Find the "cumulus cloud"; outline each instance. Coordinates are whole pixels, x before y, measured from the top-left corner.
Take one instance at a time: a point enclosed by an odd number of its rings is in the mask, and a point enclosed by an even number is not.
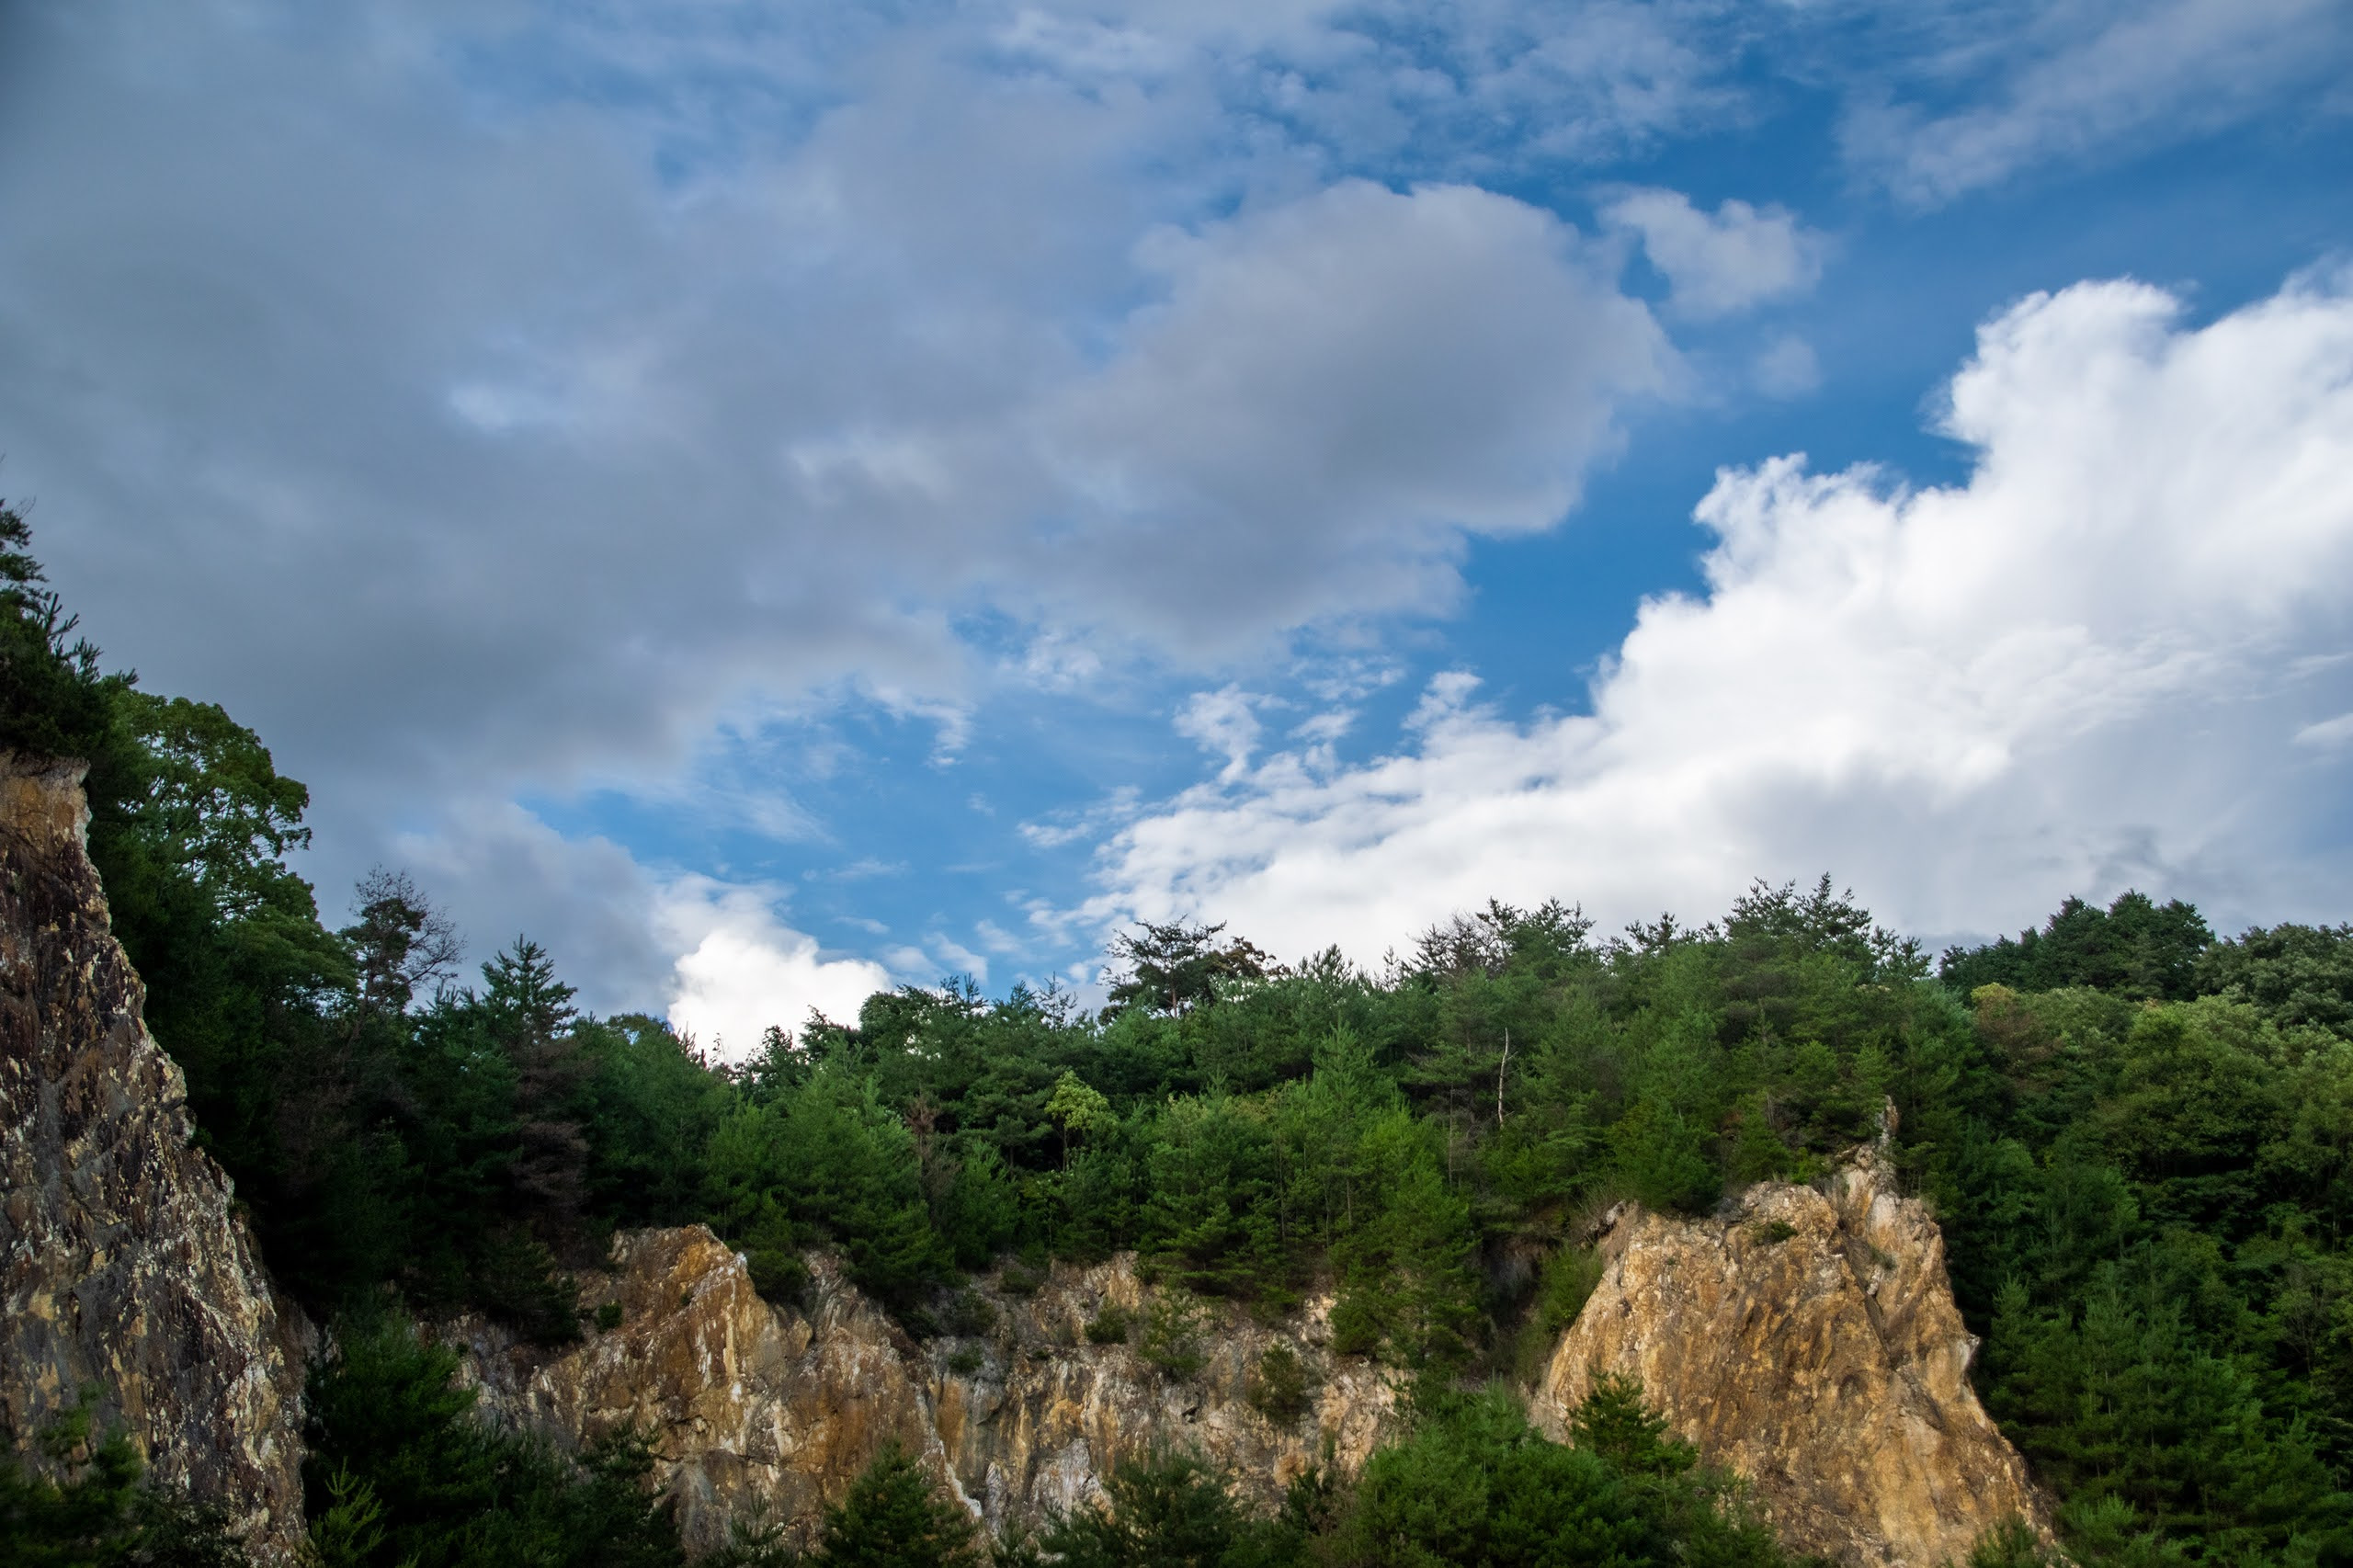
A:
[[[1143,244],[1141,259],[1167,292],[1130,317],[1109,364],[1046,403],[1039,415],[1063,514],[1100,523],[1066,545],[1090,599],[1116,603],[1127,627],[1222,652],[1330,615],[1439,608],[1451,597],[1463,535],[1529,532],[1554,525],[1577,500],[1586,472],[1615,449],[1621,405],[1667,390],[1676,358],[1647,309],[1619,291],[1601,258],[1568,226],[1533,206],[1470,187],[1433,186],[1402,193],[1350,180],[1296,201],[1191,231],[1160,230]]]
[[[1137,96],[974,55],[964,24],[706,38],[618,7],[515,34],[511,17],[364,6],[331,17],[199,1],[160,17],[105,4],[14,12],[0,132],[0,206],[43,216],[0,233],[0,401],[13,491],[39,493],[42,554],[110,652],[161,688],[221,699],[314,787],[324,885],[397,854],[462,867],[462,833],[437,850],[415,828],[455,802],[611,788],[806,839],[816,824],[695,768],[717,726],[813,694],[845,693],[938,723],[938,762],[959,756],[976,689],[994,679],[1067,686],[1095,678],[1108,642],[1184,665],[1270,647],[1311,622],[1450,603],[1465,535],[1550,527],[1614,445],[1618,404],[1661,385],[1671,354],[1642,305],[1620,295],[1578,234],[1531,206],[1463,187],[1317,186],[1284,152],[1203,145],[1219,107],[1182,91]],[[1012,40],[1079,74],[1145,69],[1156,56],[1128,33],[1033,27]],[[1031,630],[1027,660],[983,658],[958,628],[976,609]],[[524,894],[460,875],[450,895],[469,926],[507,924]],[[1140,21],[1195,53],[1230,45],[1171,15]],[[550,60],[614,90],[575,100]],[[568,918],[546,881],[533,930]],[[664,967],[650,933],[629,971]]]
[[[36,2],[0,9],[0,210],[39,216],[0,229],[0,424],[11,494],[38,494],[41,553],[96,636],[156,688],[220,699],[314,788],[318,882],[332,892],[377,859],[408,862],[477,934],[529,929],[612,1004],[667,994],[677,958],[717,937],[656,918],[667,873],[597,839],[566,840],[515,802],[603,789],[775,840],[822,840],[825,824],[708,753],[793,701],[867,700],[938,724],[937,763],[957,762],[992,682],[1074,693],[1136,668],[1214,682],[1303,629],[1455,605],[1467,541],[1553,527],[1618,447],[1624,412],[1684,374],[1658,324],[1614,281],[1615,247],[1474,181],[1563,159],[1610,158],[1741,111],[1717,0],[1544,7],[1279,5],[981,5],[855,17],[634,4],[550,8],[210,0]],[[1810,236],[1784,214],[1684,205],[1641,229],[1695,313],[1805,273]],[[1967,122],[1902,108],[1897,165]],[[2040,125],[2078,111],[2028,83],[2003,100]],[[1799,387],[1803,357],[1787,348],[1754,367],[1768,390]],[[2310,45],[2312,5],[2261,0]],[[2039,132],[1989,161],[2040,155],[2066,139]],[[1012,627],[984,652],[970,629]]]
[[[1719,912],[1749,877],[1805,877],[1828,867],[1910,929],[1984,933],[2032,918],[2067,892],[2109,893],[2131,883],[2204,900],[2218,915],[2331,915],[2347,869],[2341,755],[2327,755],[2353,692],[2340,653],[2353,626],[2353,289],[2341,278],[2309,280],[2201,328],[2186,328],[2177,299],[2134,282],[2093,283],[2025,301],[1982,328],[1976,355],[1950,384],[1945,428],[1977,452],[1967,483],[1910,491],[1869,468],[1816,475],[1796,456],[1722,474],[1696,514],[1713,535],[1702,596],[1654,598],[1593,686],[1591,712],[1517,723],[1481,707],[1467,672],[1435,681],[1415,719],[1410,750],[1327,776],[1282,753],[1140,817],[1106,845],[1099,916],[1199,912],[1279,945],[1340,943],[1370,959],[1436,916],[1489,897],[1579,899],[1606,920]]]
[[[720,884],[707,878],[688,876],[663,890],[656,916],[678,956],[667,1010],[670,1021],[716,1055],[737,1060],[756,1051],[766,1029],[774,1026],[796,1033],[812,1011],[838,1021],[854,1021],[866,997],[890,986],[892,977],[878,963],[849,957],[825,957],[814,938],[784,924],[776,912],[773,890]]]
[[[1667,189],[1641,187],[1616,195],[1599,209],[1606,225],[1638,235],[1651,262],[1670,282],[1672,309],[1692,318],[1719,317],[1811,289],[1819,279],[1827,246],[1825,237],[1806,228],[1786,209],[1728,199],[1711,214],[1698,210],[1685,194]]]

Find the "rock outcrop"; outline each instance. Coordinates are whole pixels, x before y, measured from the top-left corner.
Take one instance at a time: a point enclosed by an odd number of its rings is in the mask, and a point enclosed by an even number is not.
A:
[[[1980,1406],[1966,1375],[1975,1346],[1950,1297],[1940,1232],[1920,1203],[1899,1196],[1886,1169],[1866,1155],[1816,1188],[1770,1183],[1750,1189],[1733,1216],[1685,1221],[1627,1206],[1612,1213],[1600,1241],[1603,1278],[1552,1356],[1533,1404],[1537,1420],[1558,1437],[1597,1371],[1634,1376],[1680,1435],[1751,1483],[1761,1509],[1788,1545],[1859,1568],[1927,1568],[1964,1560],[1980,1532],[2015,1515],[2041,1526],[2043,1514],[2021,1460]]]
[[[87,858],[80,766],[0,755],[0,1441],[24,1451],[51,1419],[91,1397],[95,1430],[124,1429],[159,1482],[221,1506],[266,1557],[288,1554],[302,1532],[299,1469],[302,1365],[298,1321],[275,1296],[222,1170],[193,1144],[182,1074],[144,1029],[142,985],[112,934],[97,876]]]
[[[1397,1394],[1386,1372],[1362,1358],[1328,1355],[1330,1296],[1314,1296],[1278,1324],[1268,1325],[1229,1303],[1197,1302],[1199,1369],[1180,1378],[1160,1371],[1126,1340],[1092,1344],[1086,1331],[1109,1306],[1138,1325],[1162,1301],[1137,1278],[1131,1254],[1109,1262],[1083,1269],[1057,1264],[1034,1294],[1012,1295],[998,1286],[984,1294],[998,1314],[995,1331],[978,1341],[936,1342],[930,1351],[929,1388],[938,1432],[956,1477],[994,1529],[1084,1505],[1100,1494],[1101,1480],[1120,1463],[1157,1449],[1197,1449],[1226,1468],[1245,1495],[1271,1506],[1298,1474],[1318,1464],[1351,1474],[1395,1425]],[[1301,1407],[1295,1415],[1270,1415],[1249,1397],[1270,1352],[1287,1351],[1302,1378]],[[959,1373],[950,1359],[960,1352],[982,1356],[979,1368]]]
[[[913,1342],[821,1258],[803,1311],[774,1308],[755,1291],[743,1260],[700,1226],[626,1233],[614,1244],[614,1273],[584,1280],[586,1309],[619,1304],[622,1324],[558,1355],[518,1341],[500,1326],[471,1315],[449,1326],[448,1335],[463,1348],[485,1414],[512,1428],[540,1432],[570,1448],[631,1426],[650,1435],[689,1545],[703,1551],[724,1540],[729,1520],[767,1517],[804,1527],[842,1494],[887,1440],[893,1438],[943,1476]]]
[[[620,1324],[561,1354],[532,1348],[474,1319],[453,1325],[492,1416],[574,1446],[626,1425],[650,1432],[691,1547],[716,1546],[733,1517],[775,1518],[803,1542],[885,1440],[895,1438],[995,1531],[1090,1503],[1120,1460],[1159,1449],[1198,1449],[1267,1504],[1311,1463],[1352,1473],[1396,1424],[1396,1391],[1374,1365],[1328,1355],[1328,1297],[1270,1326],[1224,1304],[1199,1303],[1199,1369],[1171,1378],[1124,1340],[1093,1344],[1086,1330],[1109,1310],[1140,1323],[1158,1301],[1126,1257],[1088,1268],[1058,1264],[1031,1290],[1009,1290],[1003,1272],[976,1287],[986,1331],[917,1346],[819,1256],[801,1307],[774,1307],[755,1292],[743,1260],[699,1226],[620,1237],[610,1274],[590,1278],[585,1304],[618,1303]],[[1817,1187],[1762,1184],[1727,1218],[1683,1221],[1624,1206],[1600,1237],[1605,1274],[1531,1395],[1531,1415],[1556,1437],[1598,1371],[1630,1374],[1705,1457],[1743,1475],[1786,1544],[1858,1568],[1929,1568],[1963,1560],[1981,1532],[2016,1514],[2043,1523],[2022,1462],[1978,1404],[1966,1376],[1974,1345],[1952,1303],[1936,1223],[1868,1157]],[[1248,1398],[1266,1356],[1279,1346],[1305,1370],[1309,1395],[1296,1418],[1272,1419]]]
[[[885,1441],[895,1438],[995,1531],[1090,1501],[1119,1461],[1160,1448],[1197,1447],[1228,1465],[1244,1485],[1272,1500],[1293,1475],[1319,1461],[1353,1470],[1389,1427],[1395,1398],[1385,1378],[1362,1360],[1334,1365],[1319,1347],[1330,1302],[1317,1301],[1277,1329],[1214,1306],[1197,1333],[1202,1364],[1190,1377],[1167,1378],[1127,1343],[1090,1344],[1085,1330],[1109,1305],[1140,1316],[1148,1298],[1128,1258],[1085,1269],[1056,1264],[1031,1293],[1005,1290],[1002,1274],[975,1288],[993,1320],[983,1333],[917,1346],[819,1256],[801,1307],[775,1307],[756,1295],[743,1261],[701,1227],[633,1233],[616,1240],[613,1273],[587,1280],[584,1305],[619,1304],[621,1323],[558,1355],[524,1345],[478,1318],[452,1324],[489,1415],[572,1447],[628,1425],[650,1434],[690,1548],[704,1551],[724,1540],[730,1518],[772,1518],[802,1543]],[[1294,1420],[1269,1419],[1246,1400],[1261,1358],[1278,1343],[1290,1348],[1313,1384],[1307,1409]]]

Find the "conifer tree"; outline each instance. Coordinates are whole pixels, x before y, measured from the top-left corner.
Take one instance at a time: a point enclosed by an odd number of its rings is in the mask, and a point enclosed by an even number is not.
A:
[[[853,1484],[843,1502],[826,1512],[815,1561],[828,1568],[981,1568],[983,1559],[976,1545],[976,1526],[961,1507],[943,1497],[894,1438]]]

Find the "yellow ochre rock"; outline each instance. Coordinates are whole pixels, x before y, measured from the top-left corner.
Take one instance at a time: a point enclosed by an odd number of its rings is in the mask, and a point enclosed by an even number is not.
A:
[[[1227,1303],[1199,1302],[1198,1370],[1171,1377],[1128,1342],[1090,1343],[1086,1327],[1112,1307],[1139,1323],[1163,1297],[1138,1278],[1131,1255],[1087,1268],[1057,1263],[1031,1290],[1008,1290],[1004,1270],[975,1286],[992,1318],[985,1333],[915,1345],[820,1255],[801,1307],[774,1307],[754,1291],[744,1260],[699,1226],[619,1237],[612,1274],[591,1281],[586,1304],[618,1301],[621,1324],[559,1355],[522,1346],[478,1319],[454,1324],[492,1415],[573,1446],[627,1424],[650,1432],[691,1548],[716,1546],[732,1518],[766,1515],[803,1543],[885,1440],[894,1437],[993,1530],[1037,1524],[1051,1511],[1089,1506],[1120,1461],[1157,1449],[1199,1450],[1264,1505],[1310,1464],[1351,1473],[1399,1424],[1392,1377],[1367,1360],[1328,1353],[1328,1295],[1270,1325]],[[1530,1394],[1531,1416],[1557,1437],[1597,1370],[1631,1374],[1705,1458],[1748,1478],[1761,1509],[1788,1545],[1859,1568],[1930,1568],[1964,1558],[1981,1532],[2015,1514],[2043,1528],[2043,1512],[2021,1461],[1980,1407],[1966,1378],[1973,1345],[1951,1300],[1937,1225],[1868,1154],[1816,1187],[1771,1183],[1752,1187],[1731,1216],[1685,1221],[1623,1206],[1600,1237],[1605,1275]],[[1279,1345],[1304,1368],[1312,1394],[1296,1418],[1272,1419],[1247,1397],[1263,1358]]]
[[[1384,1373],[1359,1358],[1335,1363],[1324,1350],[1328,1298],[1271,1328],[1222,1303],[1200,1303],[1199,1371],[1172,1379],[1126,1343],[1090,1344],[1085,1331],[1108,1303],[1141,1316],[1153,1294],[1136,1279],[1131,1256],[1085,1268],[1057,1263],[1029,1293],[1005,1290],[1001,1273],[974,1287],[994,1315],[986,1333],[916,1345],[819,1255],[800,1307],[772,1306],[754,1290],[745,1262],[701,1226],[630,1233],[616,1239],[613,1275],[588,1279],[583,1304],[620,1303],[621,1324],[559,1354],[529,1346],[481,1318],[461,1319],[447,1331],[464,1350],[486,1415],[573,1447],[629,1425],[649,1434],[691,1551],[723,1542],[731,1518],[782,1522],[801,1543],[886,1440],[895,1438],[993,1530],[1039,1522],[1050,1509],[1088,1505],[1118,1462],[1156,1449],[1195,1449],[1228,1467],[1245,1492],[1270,1503],[1302,1470],[1324,1461],[1351,1471],[1391,1427],[1397,1399]],[[1289,1346],[1318,1385],[1296,1419],[1270,1419],[1246,1399],[1261,1357],[1277,1343]]]
[[[1964,1560],[1980,1533],[2015,1515],[2044,1529],[2044,1513],[2020,1459],[1979,1404],[1966,1373],[1975,1347],[1950,1295],[1940,1232],[1921,1203],[1900,1195],[1885,1165],[1867,1152],[1817,1187],[1768,1182],[1749,1189],[1730,1216],[1686,1221],[1623,1205],[1604,1222],[1602,1279],[1552,1355],[1531,1406],[1538,1424],[1558,1437],[1597,1371],[1635,1377],[1680,1436],[1750,1483],[1763,1512],[1787,1545],[1859,1568],[1927,1568]]]

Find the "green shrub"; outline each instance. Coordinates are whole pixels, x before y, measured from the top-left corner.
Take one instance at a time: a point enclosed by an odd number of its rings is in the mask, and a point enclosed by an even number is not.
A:
[[[946,1335],[962,1337],[973,1337],[986,1334],[995,1324],[996,1317],[995,1308],[983,1297],[969,1289],[954,1292],[938,1313],[939,1327]]]
[[[1248,1402],[1268,1418],[1280,1424],[1295,1421],[1312,1407],[1315,1384],[1310,1371],[1291,1346],[1279,1341],[1263,1353],[1247,1390]]]
[[[840,1505],[826,1511],[815,1561],[831,1568],[982,1568],[986,1559],[976,1543],[977,1527],[961,1506],[939,1494],[919,1467],[893,1439],[858,1479]]]
[[[748,1273],[756,1293],[772,1304],[790,1307],[802,1303],[811,1277],[805,1261],[795,1253],[771,1248],[759,1248],[747,1254]]]
[[[623,1320],[623,1308],[617,1300],[599,1304],[595,1314],[596,1326],[601,1332],[610,1332],[621,1326]]]
[[[949,1371],[958,1375],[970,1375],[981,1369],[985,1358],[982,1349],[975,1346],[960,1346],[947,1357],[946,1364]]]
[[[1178,1286],[1160,1290],[1144,1317],[1139,1348],[1145,1360],[1173,1381],[1188,1381],[1198,1374],[1205,1361],[1199,1339],[1206,1314],[1199,1299]]]
[[[569,1343],[580,1338],[579,1290],[574,1277],[561,1271],[548,1247],[529,1236],[510,1236],[494,1243],[484,1260],[475,1283],[479,1301],[490,1312],[505,1320],[535,1343],[551,1346]]]
[[[1384,1335],[1380,1313],[1362,1292],[1352,1290],[1344,1292],[1336,1302],[1330,1314],[1331,1347],[1335,1354],[1345,1356],[1372,1356],[1379,1351]]]
[[[2050,1568],[2063,1561],[2022,1517],[2013,1516],[1982,1532],[1973,1544],[1967,1561],[1967,1568]]]
[[[26,1568],[81,1568],[85,1564],[156,1564],[177,1568],[246,1568],[249,1560],[228,1532],[219,1511],[192,1504],[178,1494],[142,1484],[143,1466],[127,1437],[119,1430],[92,1444],[89,1403],[87,1400],[51,1419],[39,1433],[38,1447],[61,1479],[55,1482],[22,1470],[15,1457],[0,1452],[0,1562]]]
[[[1116,1303],[1107,1301],[1095,1316],[1085,1326],[1085,1335],[1089,1343],[1099,1345],[1125,1343],[1130,1335],[1131,1321],[1129,1313]]]
[[[1605,1264],[1597,1251],[1589,1247],[1569,1245],[1560,1248],[1546,1263],[1540,1280],[1534,1316],[1547,1334],[1558,1334],[1574,1322],[1602,1278]]]

